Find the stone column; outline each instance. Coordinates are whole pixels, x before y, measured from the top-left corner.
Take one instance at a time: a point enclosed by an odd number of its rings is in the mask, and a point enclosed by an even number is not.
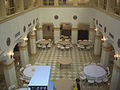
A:
[[[20,12],[24,11],[24,1],[22,0],[18,0],[19,2],[19,10]]]
[[[5,1],[4,0],[0,0],[0,18],[5,18],[7,15],[6,6],[5,5]]]
[[[24,68],[25,66],[25,65],[29,64],[29,59],[28,52],[28,48],[27,41],[23,40],[22,39],[19,45],[20,55],[21,64]]]
[[[93,44],[95,40],[95,26],[93,20],[90,25],[89,32],[89,40],[92,40]]]
[[[110,86],[110,90],[119,90],[120,88],[120,60],[119,58],[116,62],[116,60],[114,61],[114,65],[112,73],[111,83]]]
[[[15,85],[17,87],[18,86],[17,81],[15,68],[14,63],[14,59],[12,58],[6,58],[6,61],[3,62],[4,71],[5,79],[7,87],[7,88],[12,85]]]
[[[36,28],[36,39],[39,40],[41,39],[41,33],[40,29],[41,31],[40,23],[37,23]]]
[[[94,46],[94,55],[96,56],[100,56],[101,52],[101,39],[102,37],[101,32],[97,31],[96,33]]]
[[[73,0],[73,6],[78,6],[78,0]]]
[[[111,45],[110,45],[108,40],[105,40],[102,46],[102,51],[101,60],[101,64],[105,67],[107,67],[109,63],[110,59],[111,47]]]
[[[43,0],[38,1],[40,2],[40,6],[43,6]]]
[[[29,43],[30,47],[30,53],[31,55],[35,55],[36,53],[36,37],[35,32],[36,31],[32,30],[29,35],[30,45]]]
[[[59,1],[58,0],[54,0],[54,6],[59,6]]]

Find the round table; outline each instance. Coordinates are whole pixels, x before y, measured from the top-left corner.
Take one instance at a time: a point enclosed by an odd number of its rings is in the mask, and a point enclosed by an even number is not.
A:
[[[31,65],[33,66],[30,66],[24,69],[23,74],[27,79],[31,79],[33,75],[36,68],[36,65]]]
[[[58,79],[60,80],[56,80],[54,83],[54,86],[56,90],[72,90],[73,82],[72,80],[68,79]]]
[[[79,41],[79,44],[82,45],[87,46],[93,44],[91,42],[87,41]]]
[[[48,40],[43,40],[45,41],[40,41],[39,44],[46,45],[50,43],[50,41]]]
[[[61,41],[58,43],[64,46],[69,45],[72,43],[69,41]]]
[[[61,65],[59,66],[64,65],[68,65],[72,63],[72,59],[69,57],[63,57],[59,59],[58,58],[58,63]]]
[[[105,74],[106,76],[106,71],[104,70],[105,69],[100,66],[94,65],[89,65],[85,67],[84,70],[84,74],[85,74],[87,78],[92,78],[97,79],[101,78],[100,79],[104,78]]]
[[[19,90],[29,90],[26,88],[18,88],[20,89],[16,89]]]

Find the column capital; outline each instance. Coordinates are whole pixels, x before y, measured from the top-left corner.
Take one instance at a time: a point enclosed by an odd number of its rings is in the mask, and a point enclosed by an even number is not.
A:
[[[38,31],[42,30],[42,27],[40,27],[38,28],[37,26],[36,31]]]
[[[89,28],[90,31],[95,31],[95,28]]]
[[[95,35],[96,40],[97,39],[101,39],[103,37],[100,35]]]
[[[9,60],[7,60],[1,64],[4,64],[2,65],[4,69],[9,69],[13,67],[14,65],[14,63],[15,59],[13,58]]]
[[[110,47],[107,47],[103,45],[102,44],[102,48],[106,51],[111,51],[112,49],[111,45]]]
[[[105,40],[103,44],[102,43],[102,48],[107,51],[108,51],[112,50],[112,46],[109,44],[109,40]]]
[[[25,40],[19,44],[19,49],[21,50],[25,50],[26,49],[28,45],[26,41],[25,43]]]
[[[35,37],[36,39],[36,35],[34,30],[32,30],[29,35],[29,37],[34,39]]]

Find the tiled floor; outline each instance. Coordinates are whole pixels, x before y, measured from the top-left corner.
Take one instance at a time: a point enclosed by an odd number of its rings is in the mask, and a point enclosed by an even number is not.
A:
[[[100,61],[100,57],[95,57],[93,54],[93,50],[87,51],[89,50],[78,50],[78,49],[75,45],[72,49],[68,50],[60,51],[62,50],[57,49],[56,45],[52,46],[52,48],[44,50],[42,49],[37,49],[37,55],[35,56],[30,56],[30,62],[31,64],[44,65],[50,65],[52,67],[51,72],[51,80],[54,81],[58,79],[64,78],[68,78],[74,81],[76,80],[74,79],[78,77],[78,73],[83,70],[84,66],[84,63],[90,62],[94,62],[96,63]],[[81,82],[81,86],[82,90],[109,90],[108,87],[110,87],[106,84],[98,85],[97,84],[95,85],[89,85],[89,84],[85,82]],[[60,66],[57,61],[57,60],[62,57],[68,57],[72,58],[73,61],[71,65],[66,66],[62,66],[60,69]],[[21,88],[21,84],[19,81],[19,85]],[[1,85],[0,88],[0,90],[3,90],[5,89],[1,89]],[[18,71],[17,74],[19,74]]]

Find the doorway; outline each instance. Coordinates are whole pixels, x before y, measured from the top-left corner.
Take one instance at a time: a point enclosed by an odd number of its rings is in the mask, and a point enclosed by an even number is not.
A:
[[[78,30],[78,40],[88,40],[88,36],[89,34],[88,30]]]
[[[59,37],[66,36],[70,39],[71,39],[71,37],[72,25],[68,23],[63,23],[62,25],[61,23],[60,30],[60,34],[61,36]]]
[[[78,24],[78,40],[88,40],[89,38],[89,24]]]
[[[46,23],[48,24],[43,24],[42,28],[43,32],[43,39],[52,39],[50,40],[54,41],[54,25],[51,23]]]

